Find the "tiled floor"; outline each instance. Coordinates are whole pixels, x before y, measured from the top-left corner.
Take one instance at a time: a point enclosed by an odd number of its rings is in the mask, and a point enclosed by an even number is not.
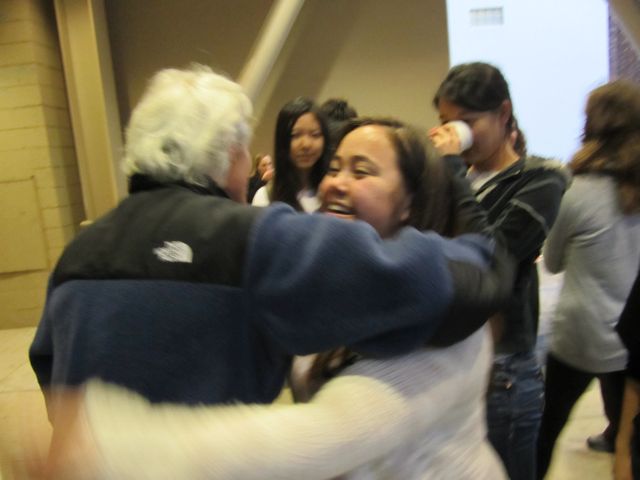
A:
[[[17,478],[10,474],[6,459],[19,454],[21,446],[25,444],[24,435],[25,430],[34,429],[41,432],[49,432],[43,400],[27,360],[27,349],[34,332],[34,328],[25,328],[10,330],[0,330],[0,462],[2,462],[2,472],[0,479]],[[604,425],[599,391],[594,383],[577,406],[570,424],[560,439],[558,448],[551,471],[547,478],[551,480],[599,480],[611,478],[611,456],[607,454],[589,452],[585,445],[586,436],[600,432]]]
[[[43,441],[49,432],[43,398],[27,359],[27,350],[34,333],[34,327],[8,330],[0,330],[0,479],[6,480],[23,477],[14,470],[9,468],[9,458],[23,458],[22,452],[24,446],[33,444],[29,434],[41,432]]]

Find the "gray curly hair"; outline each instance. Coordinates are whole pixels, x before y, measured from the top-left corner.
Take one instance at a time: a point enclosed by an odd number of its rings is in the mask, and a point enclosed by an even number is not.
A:
[[[246,146],[249,142],[251,134],[250,120],[252,113],[252,104],[238,84],[202,65],[194,65],[188,69],[169,69],[161,70],[153,76],[141,100],[134,109],[126,133],[124,171],[128,176],[139,173],[148,175],[159,181],[181,181],[198,185],[206,185],[209,177],[224,188],[230,164],[229,148],[235,145]]]

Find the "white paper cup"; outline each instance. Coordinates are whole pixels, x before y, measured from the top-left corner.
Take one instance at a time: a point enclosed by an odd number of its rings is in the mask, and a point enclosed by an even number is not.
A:
[[[456,132],[460,142],[461,151],[465,151],[471,147],[473,143],[473,134],[471,129],[467,123],[463,121],[459,120],[454,120],[456,121],[451,121],[446,124],[452,127]]]

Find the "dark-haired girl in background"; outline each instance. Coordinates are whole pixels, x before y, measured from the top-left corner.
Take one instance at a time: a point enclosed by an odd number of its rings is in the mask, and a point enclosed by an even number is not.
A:
[[[558,164],[539,158],[522,155],[514,147],[515,120],[508,84],[500,71],[492,65],[476,62],[452,67],[433,98],[442,123],[457,120],[465,121],[473,132],[473,146],[461,154],[469,167],[467,174],[478,200],[485,209],[496,234],[519,264],[511,303],[491,322],[497,339],[487,406],[489,438],[503,461],[512,480],[535,479],[536,443],[543,405],[543,382],[541,368],[534,353],[538,324],[538,277],[535,263],[547,234],[556,217],[568,177]],[[436,128],[430,135],[442,154],[451,153],[442,149],[441,139],[446,133],[446,128]]]
[[[275,174],[272,182],[258,190],[252,201],[252,205],[265,206],[276,201],[287,203],[299,211],[312,212],[318,210],[317,188],[326,171],[330,149],[328,124],[324,115],[313,101],[301,96],[284,105],[278,115],[275,134]]]

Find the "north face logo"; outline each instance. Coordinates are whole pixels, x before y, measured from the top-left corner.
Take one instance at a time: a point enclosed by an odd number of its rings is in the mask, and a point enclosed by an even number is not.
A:
[[[178,241],[165,241],[164,246],[153,249],[153,253],[162,261],[169,262],[192,263],[193,257],[192,249],[186,243]]]

